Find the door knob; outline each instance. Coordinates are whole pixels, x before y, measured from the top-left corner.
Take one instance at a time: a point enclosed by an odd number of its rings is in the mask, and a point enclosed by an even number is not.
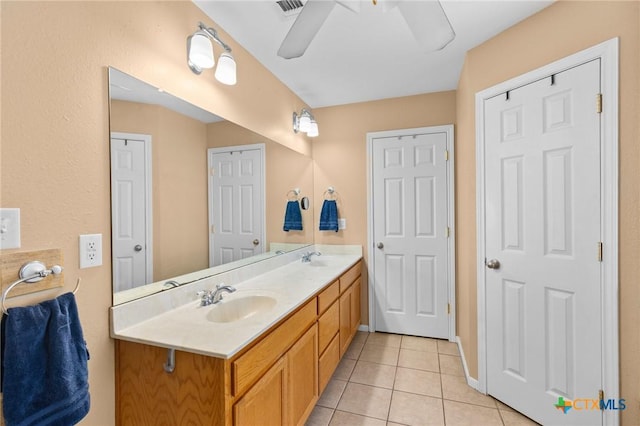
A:
[[[380,241],[377,245],[378,250],[379,249],[383,249],[384,248],[384,244],[381,242]]]
[[[137,252],[143,251],[142,250],[142,246],[138,244],[139,245],[134,246],[134,250]]]
[[[255,246],[259,245],[259,241],[258,239],[254,239],[253,241],[253,245]]]
[[[486,262],[486,266],[490,269],[499,269],[500,267],[500,262],[496,259],[491,259]]]

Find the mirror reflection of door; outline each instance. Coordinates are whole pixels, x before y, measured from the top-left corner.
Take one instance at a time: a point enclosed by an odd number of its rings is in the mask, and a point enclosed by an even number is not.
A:
[[[246,258],[264,252],[265,183],[264,144],[257,144],[220,148],[208,149],[209,181],[209,195],[210,267]]]
[[[130,289],[153,281],[151,230],[151,136],[147,135],[111,132],[111,182],[112,204],[112,258],[114,291],[120,291]]]

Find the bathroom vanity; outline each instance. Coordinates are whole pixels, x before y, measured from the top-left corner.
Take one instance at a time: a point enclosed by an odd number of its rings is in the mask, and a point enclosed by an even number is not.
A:
[[[239,290],[226,296],[219,304],[203,307],[192,297],[190,302],[130,324],[120,322],[117,315],[125,315],[125,309],[112,313],[112,335],[116,339],[116,393],[117,423],[121,425],[165,424],[248,425],[275,425],[304,424],[360,325],[360,301],[362,261],[360,253],[323,255],[303,264],[291,253],[290,263],[233,284]],[[170,347],[175,349],[175,368],[172,373],[165,372]],[[156,300],[155,308],[163,303]],[[213,287],[211,282],[203,285]]]

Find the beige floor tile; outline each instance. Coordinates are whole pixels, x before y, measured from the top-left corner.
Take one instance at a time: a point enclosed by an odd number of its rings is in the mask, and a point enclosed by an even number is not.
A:
[[[460,376],[464,376],[464,370],[462,364],[461,357],[457,356],[443,354],[439,354],[440,368],[440,372],[443,374],[447,374]]]
[[[391,398],[392,390],[380,388],[349,382],[343,393],[337,408],[338,410],[375,418],[385,420],[387,419]]]
[[[322,394],[316,404],[324,407],[335,409],[346,387],[347,383],[346,381],[333,379],[330,380]]]
[[[444,405],[445,421],[447,426],[461,426],[465,425],[474,426],[482,425],[485,426],[502,426],[502,420],[498,411],[496,408],[487,408],[474,405],[456,402],[454,401],[444,400]]]
[[[304,426],[328,426],[334,413],[334,410],[329,408],[323,407],[316,405],[314,409],[307,420]]]
[[[515,411],[514,409],[507,405],[501,402],[502,401],[495,400],[499,410],[504,411]]]
[[[343,358],[338,365],[332,376],[333,379],[348,381],[352,373],[357,361],[353,359]]]
[[[375,332],[374,333],[370,333],[367,339],[367,344],[373,344],[382,346],[386,346],[399,348],[401,344],[402,337],[401,335]]]
[[[441,353],[452,355],[460,356],[460,355],[457,344],[456,343],[443,340],[438,340],[437,342],[438,348],[438,352]]]
[[[384,426],[387,424],[384,420],[368,417],[346,412],[340,411],[336,411],[331,421],[330,425],[333,426]]]
[[[432,372],[398,367],[395,380],[394,390],[442,398],[441,381],[439,373]]]
[[[366,341],[370,333],[363,331],[357,331],[352,341],[352,343],[357,343],[364,344]]]
[[[494,399],[479,392],[469,386],[468,385],[464,377],[442,374],[441,377],[443,397],[445,399],[474,404],[497,409],[497,406]]]
[[[500,413],[505,426],[533,426],[537,425],[539,424],[532,420],[518,412],[514,411],[510,411],[500,410]]]
[[[432,352],[437,352],[437,341],[433,339],[413,336],[402,336],[401,348],[410,350]]]
[[[435,398],[409,393],[393,391],[389,415],[389,420],[398,423],[408,425],[440,425],[444,426],[443,404],[441,399]]]
[[[343,358],[357,360],[359,357],[363,349],[364,345],[364,343],[352,342],[346,352]]]
[[[398,366],[409,368],[439,372],[439,363],[438,354],[434,352],[425,352],[402,349],[400,349],[399,355]]]
[[[375,345],[371,345],[367,343],[364,348],[360,354],[359,360],[377,363],[382,364],[393,365],[397,365],[398,361],[398,356],[400,349],[392,347]]]
[[[394,383],[396,372],[396,367],[394,366],[368,362],[360,360],[357,363],[349,380],[351,382],[392,389]]]

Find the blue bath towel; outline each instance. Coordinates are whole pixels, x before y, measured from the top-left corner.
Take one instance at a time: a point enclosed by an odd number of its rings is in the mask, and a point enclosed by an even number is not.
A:
[[[291,230],[303,230],[302,219],[300,207],[298,200],[292,200],[287,202],[284,221],[283,230],[287,232]]]
[[[335,200],[324,200],[320,216],[319,231],[338,231],[338,217],[337,204]]]
[[[65,426],[76,424],[88,413],[90,406],[87,363],[89,356],[80,323],[74,295],[69,292],[52,300],[46,301],[34,306],[10,308],[2,320],[3,345],[2,349],[3,411],[7,426],[42,426],[46,425]]]

